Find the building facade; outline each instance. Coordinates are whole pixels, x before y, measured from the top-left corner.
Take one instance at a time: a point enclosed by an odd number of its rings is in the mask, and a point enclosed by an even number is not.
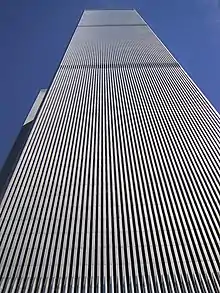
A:
[[[41,95],[25,121],[32,124],[30,130],[7,166],[2,185],[1,217],[0,284],[1,292],[198,292],[220,292],[220,204],[219,115],[179,64],[135,10],[93,10],[84,12],[48,90]]]

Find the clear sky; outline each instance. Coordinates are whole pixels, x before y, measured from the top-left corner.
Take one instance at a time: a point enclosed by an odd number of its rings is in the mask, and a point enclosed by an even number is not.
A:
[[[5,160],[8,153],[39,90],[48,86],[80,17],[84,9],[125,8],[135,8],[169,49],[204,93],[215,108],[220,112],[220,0],[61,0],[40,0],[36,1],[20,0],[0,0],[0,62],[1,66],[0,89],[0,168]]]

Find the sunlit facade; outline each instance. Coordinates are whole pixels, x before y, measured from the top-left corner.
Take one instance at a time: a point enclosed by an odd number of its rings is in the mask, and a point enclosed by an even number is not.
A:
[[[48,90],[41,93],[23,125],[31,125],[7,167],[2,186],[1,217],[0,292],[202,292],[220,292],[220,225],[219,210],[220,204],[219,115],[180,65],[135,10],[93,10],[84,12]]]

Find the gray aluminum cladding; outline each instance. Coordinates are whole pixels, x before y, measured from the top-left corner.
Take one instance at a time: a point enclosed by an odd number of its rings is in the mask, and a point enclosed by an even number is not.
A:
[[[109,11],[85,11],[53,80],[7,188],[1,206],[1,233],[0,268],[2,292],[55,292],[56,288],[72,292],[88,292],[101,289],[105,292],[162,292],[219,292],[220,272],[219,208],[220,204],[219,179],[219,115],[179,64],[136,12],[132,10]]]

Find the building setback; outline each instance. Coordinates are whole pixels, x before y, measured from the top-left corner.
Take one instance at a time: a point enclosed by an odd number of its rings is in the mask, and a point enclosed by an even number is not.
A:
[[[41,92],[26,120],[18,139],[2,171],[0,212],[1,216],[0,284],[1,292],[173,292],[220,292],[220,204],[219,115],[176,60],[165,47],[135,10],[96,10],[84,12],[50,86],[46,92]]]

